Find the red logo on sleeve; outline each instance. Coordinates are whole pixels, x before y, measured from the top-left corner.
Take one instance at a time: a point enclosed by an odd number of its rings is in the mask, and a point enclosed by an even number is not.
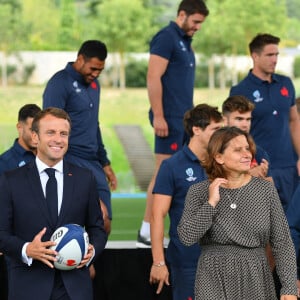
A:
[[[173,151],[177,151],[178,149],[178,144],[176,143],[172,143],[170,146],[171,150]]]
[[[91,88],[93,89],[97,89],[97,85],[94,81],[92,82],[91,83]]]
[[[289,92],[287,88],[286,87],[282,87],[280,91],[280,92],[282,96],[287,97],[289,96]]]

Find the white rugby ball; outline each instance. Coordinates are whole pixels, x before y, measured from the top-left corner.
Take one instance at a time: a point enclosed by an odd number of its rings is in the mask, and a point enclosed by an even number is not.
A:
[[[50,248],[57,251],[59,255],[56,256],[57,260],[54,264],[55,268],[62,270],[71,270],[77,267],[83,258],[87,253],[89,242],[88,235],[84,228],[79,225],[75,224],[67,224],[62,226],[55,230],[50,239],[52,241],[56,242],[56,245]]]

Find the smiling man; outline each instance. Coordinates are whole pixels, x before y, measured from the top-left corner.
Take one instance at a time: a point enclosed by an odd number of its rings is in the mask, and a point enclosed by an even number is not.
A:
[[[36,114],[32,123],[32,137],[37,146],[37,155],[35,159],[24,166],[4,173],[0,178],[0,248],[9,259],[9,295],[8,300],[18,299],[29,300],[33,299],[66,300],[93,300],[92,282],[88,270],[85,266],[101,253],[105,246],[107,238],[103,225],[103,220],[99,208],[95,179],[93,173],[88,170],[69,163],[63,159],[67,150],[71,126],[69,117],[65,111],[57,108],[48,108]],[[53,264],[56,259],[57,252],[49,248],[56,244],[49,239],[58,227],[71,223],[81,225],[88,232],[90,243],[87,253],[77,268],[69,271],[61,271],[54,268]],[[56,202],[48,202],[47,194],[48,172],[51,168],[54,174],[56,183]],[[55,211],[51,211],[51,207],[56,207]],[[52,212],[57,214],[52,218]]]
[[[114,190],[117,186],[117,180],[110,163],[102,139],[99,123],[100,89],[100,85],[98,78],[104,69],[107,55],[107,50],[106,46],[103,42],[96,40],[87,40],[81,46],[78,52],[75,62],[69,62],[64,69],[57,72],[48,82],[43,95],[43,108],[52,107],[57,107],[63,109],[69,114],[72,124],[72,128],[66,160],[78,165],[92,170],[96,178],[99,197],[104,218],[106,231],[110,233],[110,225],[112,217],[110,187]]]
[[[155,167],[154,174],[148,186],[146,208],[142,225],[138,233],[138,247],[151,247],[150,234],[150,220],[153,197],[152,192],[157,172],[163,160],[169,157],[181,149],[188,138],[184,131],[183,122],[184,113],[193,108],[193,97],[195,70],[195,57],[194,52],[191,46],[192,38],[196,32],[200,29],[209,12],[204,1],[200,0],[182,0],[178,7],[176,20],[171,22],[154,36],[150,44],[150,56],[148,66],[147,82],[148,94],[150,104],[149,119],[154,131],[155,147]]]

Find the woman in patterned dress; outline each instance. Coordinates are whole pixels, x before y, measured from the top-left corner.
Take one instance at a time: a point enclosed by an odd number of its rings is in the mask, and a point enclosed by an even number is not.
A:
[[[294,247],[290,235],[289,229],[276,189],[272,183],[260,178],[249,175],[250,164],[255,151],[255,145],[251,137],[245,132],[235,127],[224,127],[213,133],[208,146],[208,156],[204,164],[209,179],[191,186],[187,194],[184,211],[178,227],[178,233],[181,240],[185,245],[191,245],[197,242],[201,245],[202,253],[199,259],[195,284],[195,300],[202,300],[220,299],[225,300],[277,300],[272,274],[267,260],[265,248],[269,241],[275,260],[278,274],[282,286],[280,300],[296,300],[297,291],[296,282],[296,263]]]

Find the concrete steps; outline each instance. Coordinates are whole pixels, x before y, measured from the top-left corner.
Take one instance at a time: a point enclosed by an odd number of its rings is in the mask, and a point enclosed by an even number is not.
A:
[[[114,129],[116,133],[122,144],[135,178],[137,184],[142,191],[146,191],[149,183],[154,171],[154,155],[150,147],[143,134],[142,130],[139,125],[114,125]]]

